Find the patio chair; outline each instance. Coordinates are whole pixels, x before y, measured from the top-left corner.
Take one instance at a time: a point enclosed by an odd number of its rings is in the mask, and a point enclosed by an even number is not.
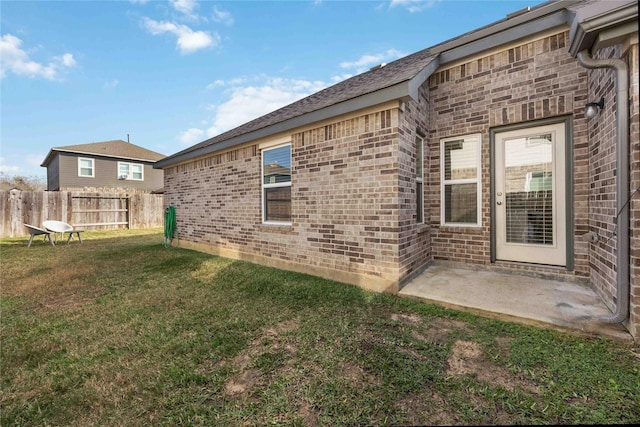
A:
[[[30,247],[34,238],[34,236],[39,235],[44,235],[44,242],[48,239],[52,246],[54,245],[54,242],[51,237],[51,232],[45,229],[40,228],[29,224],[24,224],[24,225],[30,233],[30,237],[28,243],[28,248]]]
[[[47,220],[42,223],[43,227],[50,232],[54,233],[54,238],[57,233],[61,233],[64,239],[64,233],[69,233],[67,245],[73,237],[74,232],[76,234],[80,243],[82,243],[81,235],[80,234],[83,230],[74,229],[71,225],[61,221]]]

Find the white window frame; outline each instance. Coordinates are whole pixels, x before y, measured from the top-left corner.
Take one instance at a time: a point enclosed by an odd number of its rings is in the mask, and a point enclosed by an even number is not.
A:
[[[79,177],[88,178],[94,178],[95,176],[95,159],[92,158],[78,157],[78,175]],[[92,174],[88,175],[82,173],[82,161],[89,161],[91,164],[91,173]]]
[[[265,197],[266,193],[266,189],[270,188],[291,187],[292,178],[288,182],[284,182],[268,184],[264,184],[264,155],[266,152],[282,148],[288,146],[290,155],[290,163],[292,163],[292,158],[291,142],[272,146],[264,146],[261,151],[261,172],[260,176],[261,184],[261,198],[262,220],[263,224],[291,226],[292,222],[290,221],[266,221],[266,202]]]
[[[117,164],[117,178],[120,179],[138,181],[144,181],[144,165],[139,163],[121,162],[119,161]],[[122,165],[128,165],[128,174],[122,174],[120,170]],[[140,169],[141,178],[136,178],[135,176],[134,167],[139,167]]]
[[[481,175],[482,171],[481,164],[482,138],[482,134],[469,134],[459,136],[440,139],[440,182],[441,202],[440,223],[444,226],[469,227],[480,227],[482,223],[482,184]],[[476,189],[477,197],[476,201],[477,219],[475,223],[446,222],[446,202],[445,198],[446,194],[445,189],[447,185],[470,184],[476,183]],[[445,142],[463,140],[464,143],[471,142],[475,142],[477,146],[476,155],[476,178],[445,180]]]
[[[415,179],[416,185],[416,220],[417,224],[424,224],[424,138],[416,134],[416,175]],[[420,173],[418,173],[419,159],[423,163],[420,166]]]

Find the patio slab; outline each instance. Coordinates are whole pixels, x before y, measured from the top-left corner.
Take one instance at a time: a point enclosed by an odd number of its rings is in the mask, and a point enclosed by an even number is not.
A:
[[[632,337],[622,325],[605,323],[598,319],[612,313],[592,289],[582,284],[488,271],[482,271],[437,265],[432,265],[421,274],[404,285],[398,295],[416,298],[436,304],[493,318],[587,335],[607,337],[632,342]]]

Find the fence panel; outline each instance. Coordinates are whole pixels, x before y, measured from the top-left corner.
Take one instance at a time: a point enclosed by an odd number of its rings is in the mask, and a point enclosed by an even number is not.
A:
[[[12,190],[10,191],[0,191],[0,237],[15,237],[28,235],[24,224],[39,226],[46,220],[58,220],[66,222],[77,228],[88,230],[128,228],[137,229],[161,227],[163,223],[163,195],[142,193],[124,194],[72,192],[62,191],[58,192],[40,191],[35,192]]]

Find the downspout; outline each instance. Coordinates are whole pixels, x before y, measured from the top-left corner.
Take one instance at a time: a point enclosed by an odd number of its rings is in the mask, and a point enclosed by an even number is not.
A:
[[[601,317],[602,321],[608,323],[622,323],[629,317],[629,293],[630,289],[629,276],[629,207],[627,201],[629,189],[629,138],[628,134],[629,120],[628,89],[629,91],[628,66],[623,60],[614,58],[608,59],[594,59],[586,49],[577,54],[578,62],[587,69],[608,68],[617,70],[616,87],[617,91],[616,100],[616,159],[617,183],[616,187],[617,217],[616,228],[617,232],[616,247],[617,253],[616,262],[617,266],[616,289],[616,309],[614,313]]]

